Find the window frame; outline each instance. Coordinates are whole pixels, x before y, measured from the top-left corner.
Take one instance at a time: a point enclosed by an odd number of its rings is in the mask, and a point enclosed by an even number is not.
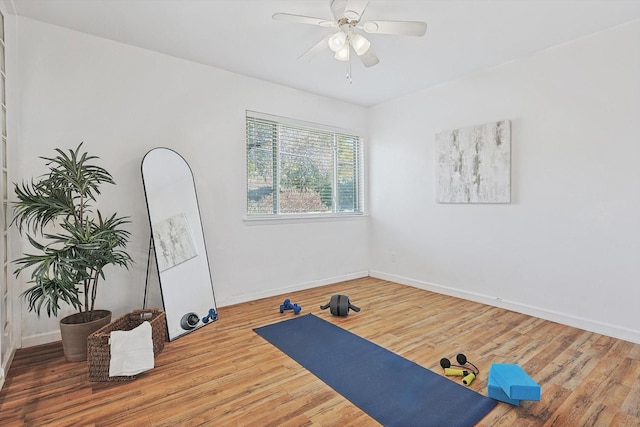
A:
[[[272,221],[281,222],[285,221],[312,220],[317,221],[353,218],[361,218],[366,216],[365,204],[364,139],[363,135],[358,132],[328,125],[294,119],[250,110],[246,110],[245,119],[245,211],[244,220],[249,222]],[[359,209],[352,211],[337,211],[338,197],[337,179],[339,164],[338,156],[334,155],[331,174],[332,178],[332,204],[330,212],[289,213],[279,212],[279,208],[274,207],[275,213],[249,213],[249,206],[249,124],[250,120],[266,121],[287,127],[319,132],[327,132],[333,134],[334,142],[339,135],[357,139],[357,147],[355,151],[356,160],[354,177],[357,181],[355,185],[356,192],[355,199]],[[272,173],[275,174],[273,192],[280,192],[281,158],[277,152],[277,159],[274,163],[276,168]],[[280,141],[276,139],[276,150],[280,151]],[[333,148],[334,154],[338,152],[335,144]]]

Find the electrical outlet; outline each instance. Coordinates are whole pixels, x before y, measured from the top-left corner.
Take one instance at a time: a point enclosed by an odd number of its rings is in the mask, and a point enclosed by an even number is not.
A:
[[[395,251],[391,251],[391,262],[395,263],[397,260],[397,255]]]

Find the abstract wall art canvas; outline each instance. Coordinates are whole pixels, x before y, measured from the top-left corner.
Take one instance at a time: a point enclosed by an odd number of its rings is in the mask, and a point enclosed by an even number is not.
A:
[[[158,262],[158,267],[159,271],[164,271],[195,257],[197,254],[190,231],[186,216],[183,214],[179,214],[153,225],[153,230],[156,254]]]
[[[441,132],[435,135],[436,165],[436,195],[438,203],[510,203],[510,172],[511,130],[510,121],[506,120]]]

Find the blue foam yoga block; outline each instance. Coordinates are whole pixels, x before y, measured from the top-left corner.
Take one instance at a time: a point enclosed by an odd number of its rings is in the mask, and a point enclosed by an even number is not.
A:
[[[539,385],[517,364],[491,364],[490,374],[495,383],[499,384],[508,397],[512,399],[525,400],[535,400],[539,401],[541,397],[541,390]]]
[[[512,405],[519,406],[521,400],[510,398],[496,381],[490,369],[488,379],[488,397],[492,398],[496,400],[511,404]]]

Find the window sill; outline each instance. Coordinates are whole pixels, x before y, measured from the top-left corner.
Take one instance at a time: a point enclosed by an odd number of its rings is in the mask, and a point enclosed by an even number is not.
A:
[[[311,222],[331,222],[349,220],[361,220],[368,219],[368,215],[363,213],[349,213],[347,214],[307,214],[297,215],[293,214],[289,215],[263,215],[245,216],[243,220],[246,225],[259,225],[282,224],[287,224]]]

